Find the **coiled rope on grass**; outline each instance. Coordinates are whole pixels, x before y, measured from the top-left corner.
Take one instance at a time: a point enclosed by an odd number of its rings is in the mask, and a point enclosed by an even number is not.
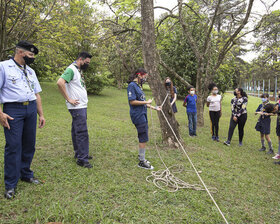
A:
[[[219,207],[211,193],[219,192],[217,188],[213,188],[207,187],[200,175],[201,171],[198,171],[191,160],[182,144],[179,140],[176,134],[163,111],[164,110],[160,110],[164,118],[172,132],[175,138],[183,152],[187,158],[197,176],[202,184],[203,185],[195,184],[190,184],[180,179],[173,174],[180,173],[184,171],[183,165],[175,165],[168,168],[163,159],[158,148],[156,140],[155,131],[153,131],[155,143],[155,147],[159,157],[161,161],[165,168],[161,170],[151,172],[151,175],[147,176],[146,181],[151,182],[157,187],[163,190],[170,192],[175,192],[181,189],[191,189],[205,191],[207,192],[226,224],[229,224],[223,213]],[[161,105],[162,108],[165,103],[168,97],[168,93]],[[152,109],[151,112],[152,129],[154,129],[152,114]]]

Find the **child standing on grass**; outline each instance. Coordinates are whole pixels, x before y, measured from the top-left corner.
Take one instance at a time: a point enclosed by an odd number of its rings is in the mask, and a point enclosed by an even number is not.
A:
[[[197,136],[196,132],[197,122],[197,106],[196,108],[197,100],[197,96],[195,93],[195,88],[192,86],[190,86],[188,92],[189,93],[186,97],[184,101],[183,106],[186,107],[186,110],[188,118],[189,124],[188,123],[189,129],[189,133],[190,137]]]
[[[257,123],[255,127],[256,130],[260,132],[261,142],[262,146],[260,150],[259,148],[259,151],[265,151],[266,149],[265,144],[265,140],[266,138],[269,148],[269,152],[268,150],[267,154],[273,154],[274,152],[273,153],[272,143],[270,137],[270,129],[271,119],[270,117],[274,107],[273,106],[272,111],[269,111],[270,105],[274,106],[271,104],[269,104],[269,95],[266,93],[265,93],[261,95],[261,97],[262,103],[259,105],[255,113],[256,114],[260,114],[260,116]]]
[[[234,92],[234,96],[235,96],[231,101],[231,107],[232,113],[228,134],[228,139],[223,143],[227,146],[230,146],[230,143],[235,129],[238,124],[239,136],[239,146],[243,145],[242,141],[244,136],[244,129],[247,119],[247,106],[248,100],[246,92],[241,88],[236,88]]]
[[[218,90],[219,92],[217,85],[214,83],[210,83],[212,84],[209,84],[208,88],[211,93],[211,95],[207,97],[207,107],[209,107],[209,113],[211,122],[211,126],[212,140],[215,141],[219,142],[219,137],[218,133],[219,129],[219,120],[222,114],[221,105],[221,99],[222,99],[221,95],[218,94]]]
[[[144,69],[141,68],[136,70],[134,74],[129,77],[127,92],[130,109],[130,116],[132,121],[136,128],[138,133],[139,145],[139,151],[138,158],[139,160],[138,167],[146,169],[153,169],[153,167],[148,160],[145,159],[146,145],[149,139],[148,134],[148,126],[147,111],[147,107],[156,110],[160,111],[162,107],[157,107],[151,106],[152,99],[146,100],[145,95],[142,89],[142,84],[145,82],[148,75]]]

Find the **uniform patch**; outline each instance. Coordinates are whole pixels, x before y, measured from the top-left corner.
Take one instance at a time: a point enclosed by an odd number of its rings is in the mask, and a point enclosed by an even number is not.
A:
[[[129,91],[128,96],[131,97],[132,95],[131,91]]]

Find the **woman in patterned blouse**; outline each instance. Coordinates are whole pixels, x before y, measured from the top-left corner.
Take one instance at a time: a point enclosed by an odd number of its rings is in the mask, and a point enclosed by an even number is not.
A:
[[[235,97],[231,100],[231,104],[232,116],[230,122],[229,130],[228,133],[228,137],[227,141],[224,142],[225,145],[230,146],[230,144],[234,131],[235,128],[238,124],[239,136],[239,146],[242,146],[242,142],[244,134],[244,127],[247,120],[247,111],[246,107],[247,107],[248,100],[246,92],[244,92],[242,88],[236,88],[234,92]]]

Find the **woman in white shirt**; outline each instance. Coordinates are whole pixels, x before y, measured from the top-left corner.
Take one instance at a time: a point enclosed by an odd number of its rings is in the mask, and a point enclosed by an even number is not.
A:
[[[211,94],[207,99],[207,107],[209,107],[209,112],[211,123],[212,140],[215,141],[219,142],[219,137],[218,133],[219,129],[219,120],[222,114],[221,105],[222,96],[218,94],[219,91],[217,86],[215,83],[211,83],[208,87]]]

